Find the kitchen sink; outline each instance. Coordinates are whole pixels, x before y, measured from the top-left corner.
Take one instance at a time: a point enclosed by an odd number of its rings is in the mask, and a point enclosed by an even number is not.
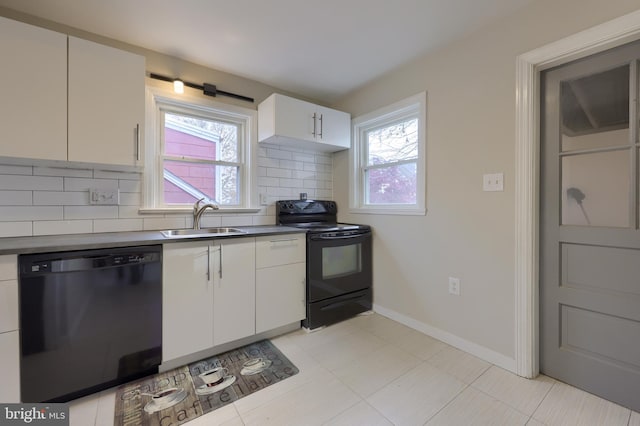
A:
[[[179,229],[160,231],[167,238],[174,238],[181,237],[179,238],[192,237],[200,237],[220,235],[237,235],[246,234],[247,232],[237,228],[221,227],[212,227],[214,228],[191,229]]]

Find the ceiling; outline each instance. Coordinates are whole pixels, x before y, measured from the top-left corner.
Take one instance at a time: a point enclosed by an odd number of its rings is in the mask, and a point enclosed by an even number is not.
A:
[[[319,1],[297,0],[0,0],[1,6],[114,39],[160,52],[202,65],[251,79],[310,98],[329,103],[383,74],[428,52],[510,13],[533,0],[325,0]]]

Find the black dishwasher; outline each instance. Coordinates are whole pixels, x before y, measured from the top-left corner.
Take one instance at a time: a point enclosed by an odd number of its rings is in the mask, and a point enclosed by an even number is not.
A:
[[[19,285],[21,341],[21,398],[23,402],[63,402],[150,374],[156,373],[161,362],[162,326],[162,246],[156,245],[41,254],[19,255],[20,280]]]

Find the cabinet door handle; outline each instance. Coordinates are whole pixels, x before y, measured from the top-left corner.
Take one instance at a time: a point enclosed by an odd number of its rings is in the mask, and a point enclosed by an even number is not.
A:
[[[312,117],[313,119],[313,129],[312,134],[315,138],[316,136],[316,118],[317,116],[315,112]]]
[[[207,246],[207,282],[210,283],[211,279],[210,271],[211,261],[211,246]]]
[[[295,238],[292,239],[270,240],[272,247],[276,247],[279,245],[295,245],[293,244],[286,244],[289,243],[295,243],[299,240]]]
[[[320,119],[319,117],[320,125],[320,129],[319,136],[321,140],[323,136],[323,114],[320,114]]]
[[[136,123],[135,136],[135,141],[136,161],[140,161],[140,127],[139,122],[137,125]]]
[[[222,271],[223,253],[223,246],[221,243],[219,250],[219,276],[220,280],[222,279],[223,275]]]
[[[306,307],[306,289],[307,283],[306,276],[301,279],[301,283],[303,287],[303,297],[301,301],[304,307],[305,305]]]

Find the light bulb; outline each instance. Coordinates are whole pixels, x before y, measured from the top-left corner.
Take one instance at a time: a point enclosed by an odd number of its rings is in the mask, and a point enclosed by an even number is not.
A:
[[[179,79],[175,79],[173,82],[174,88],[174,92],[179,94],[183,94],[184,92],[184,85],[183,81]]]

